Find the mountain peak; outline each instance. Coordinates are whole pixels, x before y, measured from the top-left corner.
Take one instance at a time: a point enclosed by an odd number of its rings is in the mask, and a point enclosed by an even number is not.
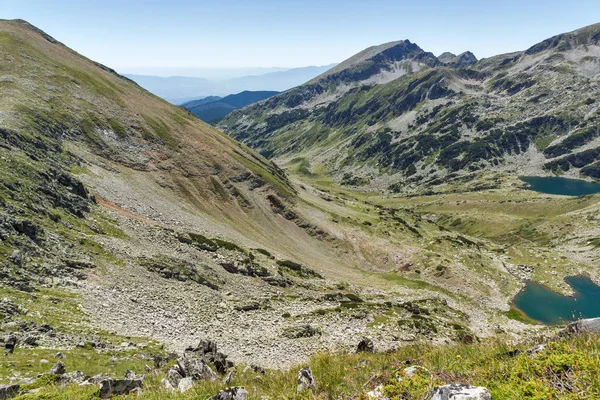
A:
[[[333,79],[337,81],[344,82],[365,80],[383,71],[391,69],[395,63],[403,61],[413,61],[424,64],[428,66],[434,66],[440,63],[432,53],[426,52],[416,44],[407,39],[403,40],[390,42],[375,46],[372,46],[360,52],[348,59],[316,78],[310,82],[316,82],[325,79]]]
[[[445,52],[438,57],[438,60],[442,63],[447,65],[460,66],[468,66],[476,63],[478,60],[473,53],[469,51],[465,51],[457,56],[450,52]]]

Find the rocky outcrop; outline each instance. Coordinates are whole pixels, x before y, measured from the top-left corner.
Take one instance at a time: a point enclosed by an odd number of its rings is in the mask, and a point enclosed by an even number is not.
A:
[[[297,382],[298,380],[297,392],[300,393],[314,389],[316,386],[314,377],[311,368],[307,366],[298,371],[298,377]]]
[[[209,400],[246,400],[248,394],[247,390],[243,387],[233,387],[235,388],[230,388],[220,391],[217,395],[210,398]]]
[[[142,379],[119,379],[106,379],[100,382],[100,398],[109,398],[115,395],[122,395],[130,393],[134,391],[141,390],[143,383]]]
[[[364,338],[358,343],[356,353],[365,352],[373,353],[375,350],[373,341],[369,338]]]
[[[20,385],[18,384],[13,384],[9,385],[1,385],[0,388],[0,400],[10,399],[11,398],[15,397],[19,393]]]
[[[487,388],[481,387],[476,387],[458,384],[452,384],[450,385],[440,386],[434,388],[433,394],[430,400],[492,400],[492,397]]]
[[[574,322],[568,325],[562,332],[562,334],[568,334],[591,333],[600,334],[600,318],[593,318],[589,319],[582,319]]]
[[[51,374],[58,375],[62,375],[66,373],[65,363],[59,361],[51,368],[50,373]]]

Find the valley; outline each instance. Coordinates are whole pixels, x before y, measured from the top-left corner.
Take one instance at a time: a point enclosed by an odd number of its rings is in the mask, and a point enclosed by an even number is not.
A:
[[[595,179],[598,58],[598,25],[553,38],[523,52],[476,61],[472,53],[435,57],[407,40],[369,48],[304,85],[231,112],[219,124],[231,137],[195,117],[189,110],[168,103],[108,67],[89,60],[24,20],[0,20],[0,95],[9,101],[0,102],[0,330],[6,356],[0,367],[1,390],[17,390],[10,397],[60,399],[120,396],[147,398],[208,398],[232,386],[245,386],[252,398],[376,398],[372,391],[383,390],[391,398],[423,398],[439,386],[460,381],[488,387],[496,398],[544,398],[526,395],[599,389],[593,373],[598,368],[597,337],[578,326],[546,326],[513,305],[514,298],[529,284],[542,285],[557,296],[575,294],[565,278],[583,275],[600,285],[600,193],[579,193],[575,196],[541,193],[519,178],[528,175]],[[561,375],[569,390],[552,380],[560,365],[567,363],[587,381]],[[297,387],[295,375],[304,364],[312,366],[319,386],[310,387],[310,379]]]

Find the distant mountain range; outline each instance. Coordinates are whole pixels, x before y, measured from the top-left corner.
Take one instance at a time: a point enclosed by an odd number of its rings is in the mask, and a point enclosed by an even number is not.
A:
[[[267,98],[271,97],[280,93],[276,91],[246,91],[236,94],[227,96],[222,98],[218,96],[210,96],[203,99],[195,100],[182,104],[182,106],[190,110],[192,113],[205,122],[212,123],[221,119],[237,108],[241,108]]]
[[[180,104],[200,98],[211,96],[226,96],[232,93],[239,93],[245,91],[284,91],[302,84],[325,72],[336,65],[332,65],[296,68],[259,75],[252,75],[223,80],[214,80],[196,77],[184,77],[180,76],[164,77],[145,75],[126,74],[126,76],[151,92],[175,104]]]
[[[307,83],[262,102],[233,112],[219,123],[219,128],[281,164],[304,159],[303,169],[325,171],[339,183],[368,188],[413,193],[454,190],[458,187],[481,188],[500,184],[485,178],[504,170],[507,176],[561,174],[568,176],[600,179],[600,99],[598,82],[600,78],[600,23],[550,38],[523,51],[478,60],[472,53],[435,55],[406,40],[368,48]]]

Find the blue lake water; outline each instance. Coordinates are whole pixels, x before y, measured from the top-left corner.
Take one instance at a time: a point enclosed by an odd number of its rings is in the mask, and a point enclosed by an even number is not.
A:
[[[582,180],[557,177],[520,177],[520,179],[530,185],[529,189],[538,192],[549,194],[576,196],[586,195],[596,193],[600,193],[600,183],[589,182]]]
[[[514,306],[516,307],[529,317],[533,319],[549,325],[553,325],[560,324],[582,318],[587,318],[600,317],[600,287],[593,283],[591,279],[585,276],[573,276],[565,278],[565,281],[572,287],[575,292],[574,297],[563,296],[538,283],[532,281],[527,283],[526,287],[522,291],[518,293],[513,302]]]

